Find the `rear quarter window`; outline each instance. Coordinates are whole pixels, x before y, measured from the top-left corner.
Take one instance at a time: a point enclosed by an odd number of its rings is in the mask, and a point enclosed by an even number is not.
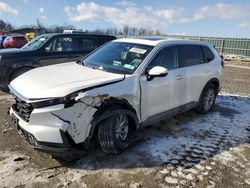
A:
[[[181,45],[177,46],[179,57],[179,67],[184,67],[196,65],[203,63],[203,55],[202,48],[198,45]]]
[[[202,46],[202,48],[204,56],[204,62],[206,63],[212,61],[214,59],[214,55],[211,51],[207,46]]]

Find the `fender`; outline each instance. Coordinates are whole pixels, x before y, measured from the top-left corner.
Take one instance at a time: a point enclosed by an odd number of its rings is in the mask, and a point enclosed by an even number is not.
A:
[[[40,64],[32,60],[28,59],[24,59],[20,61],[17,60],[12,63],[11,67],[16,70],[16,69],[24,67],[29,67],[36,68],[41,66]]]
[[[89,137],[92,137],[97,127],[96,126],[102,121],[108,118],[118,114],[123,113],[130,117],[132,120],[134,124],[134,127],[136,130],[140,128],[139,120],[136,114],[136,112],[133,108],[126,100],[122,100],[113,98],[109,98],[102,103],[95,114],[94,113],[93,119],[91,123],[91,128]],[[111,113],[105,113],[107,112],[103,111],[112,105],[120,105],[121,107],[121,108]]]
[[[129,110],[123,109],[124,110],[120,109],[122,110],[117,110],[111,114],[112,113],[105,113],[100,116],[96,118],[92,121],[92,125],[94,125],[94,126],[101,122],[102,121],[108,118],[122,113],[127,115],[132,118],[133,118],[134,122],[135,120],[136,128],[139,128],[139,123],[138,119],[134,113]]]
[[[15,68],[12,68],[8,78],[8,83],[12,82],[11,81],[11,78],[14,73],[15,75],[15,72],[23,69],[28,69],[26,68],[31,69],[36,68],[36,67],[29,65],[25,65],[23,66],[19,66]]]

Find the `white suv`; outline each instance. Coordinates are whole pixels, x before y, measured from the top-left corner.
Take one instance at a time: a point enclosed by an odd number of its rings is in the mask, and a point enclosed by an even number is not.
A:
[[[220,89],[220,81],[222,66],[220,57],[212,45],[207,43],[197,41],[149,38],[145,39],[119,39],[106,44],[89,55],[79,62],[72,62],[39,68],[30,71],[13,80],[9,86],[11,92],[15,97],[15,102],[9,112],[16,127],[29,143],[35,147],[57,156],[66,156],[71,151],[77,151],[84,150],[93,138],[97,137],[104,153],[117,153],[125,149],[129,144],[131,132],[139,128],[184,111],[195,108],[202,113],[208,112],[213,106],[217,95]]]

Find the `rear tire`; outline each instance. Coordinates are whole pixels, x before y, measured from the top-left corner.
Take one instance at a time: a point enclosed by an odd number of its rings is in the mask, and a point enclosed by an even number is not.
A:
[[[214,106],[217,93],[215,92],[217,91],[215,86],[212,84],[210,84],[206,86],[203,91],[200,98],[198,107],[196,109],[197,112],[204,114],[210,111],[213,107]]]
[[[102,121],[99,125],[98,134],[98,138],[103,151],[103,152],[107,153],[111,153],[115,154],[120,152],[127,148],[129,141],[129,119],[127,115],[123,114],[119,114],[110,117]]]

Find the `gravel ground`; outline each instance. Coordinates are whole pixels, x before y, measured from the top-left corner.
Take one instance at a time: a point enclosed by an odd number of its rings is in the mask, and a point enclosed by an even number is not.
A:
[[[177,116],[162,121],[155,125],[149,126],[137,132],[135,139],[135,143],[129,147],[126,151],[118,155],[111,155],[103,154],[99,148],[90,150],[88,154],[77,161],[69,163],[64,163],[53,159],[48,155],[35,151],[24,141],[19,136],[9,123],[6,114],[12,100],[11,97],[4,93],[0,93],[0,187],[172,187],[246,187],[250,187],[250,77],[250,70],[248,69],[226,66],[223,71],[223,87],[220,95],[217,99],[216,105],[213,111],[206,115],[200,115],[192,111],[186,112]],[[243,63],[236,66],[248,66]],[[230,62],[225,65],[235,64]]]
[[[242,68],[240,67],[246,67],[250,65],[250,62],[245,62],[240,63],[234,62],[226,62],[226,66],[223,71],[222,84],[222,91],[226,92],[231,93],[242,95],[250,95],[250,69]],[[236,66],[234,67],[230,67],[230,65]],[[238,68],[236,67],[237,65],[238,67]]]

